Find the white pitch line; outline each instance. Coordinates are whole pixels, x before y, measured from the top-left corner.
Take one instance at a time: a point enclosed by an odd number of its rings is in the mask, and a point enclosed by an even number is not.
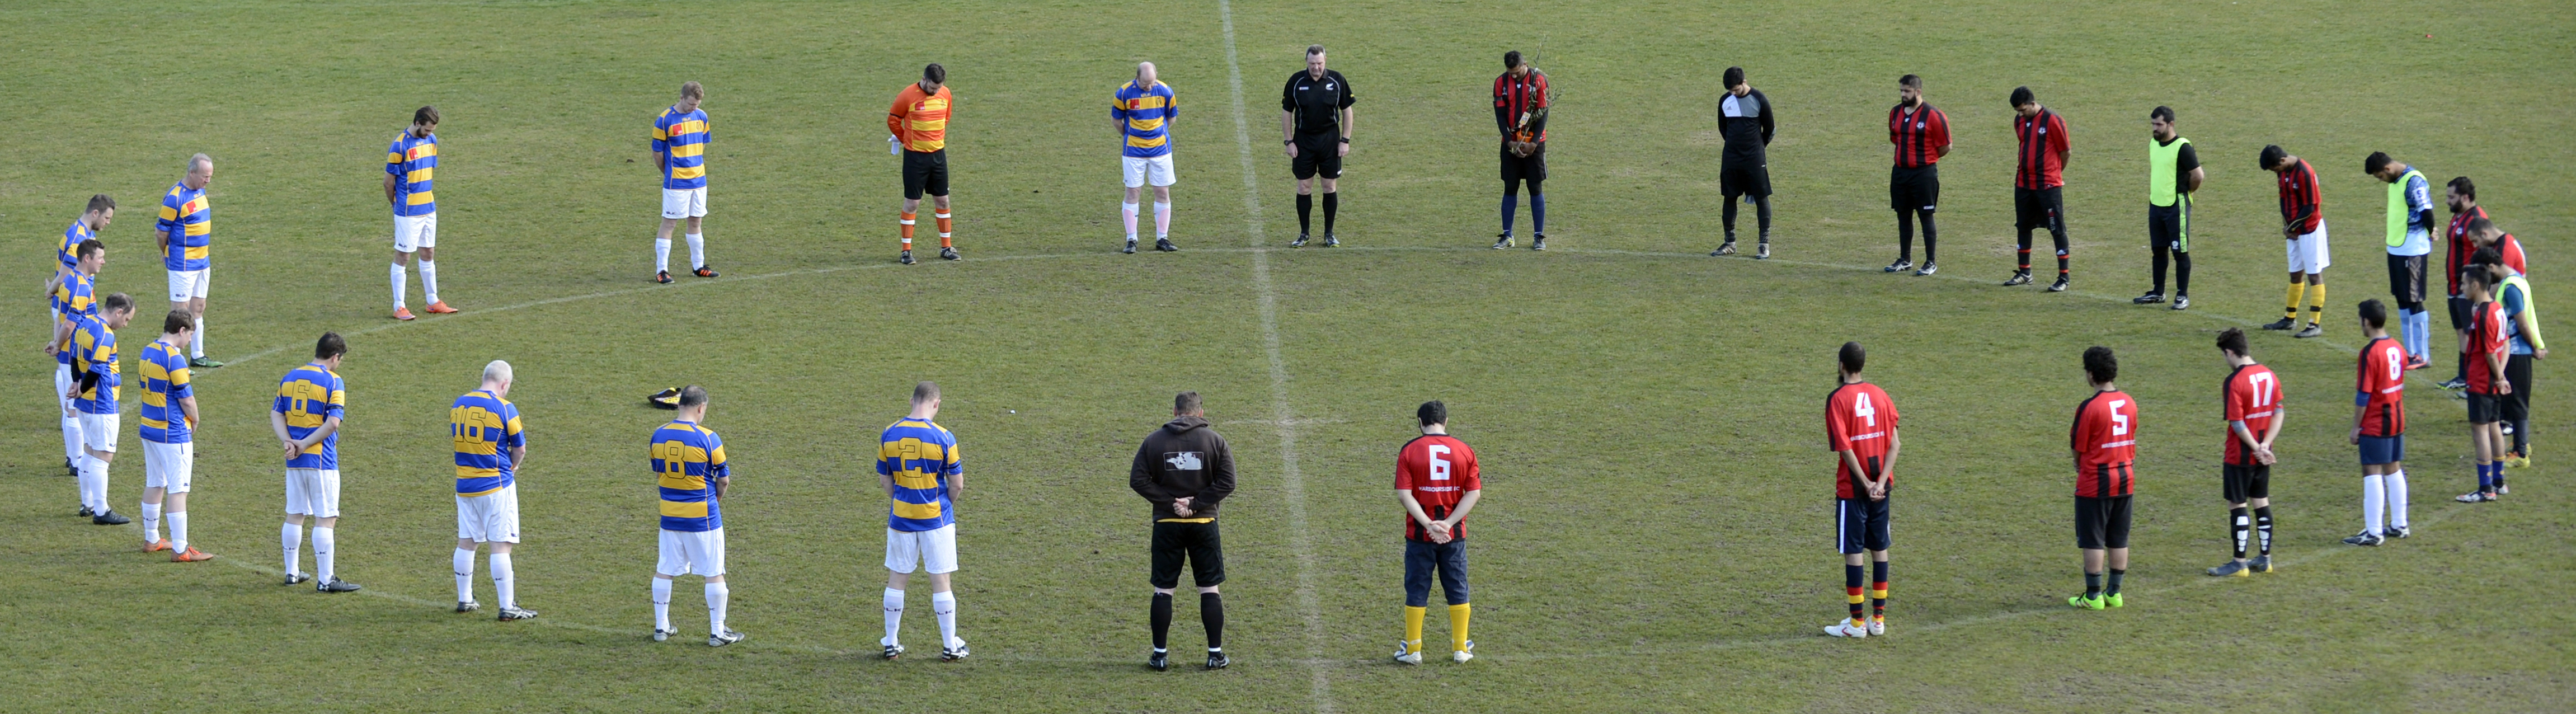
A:
[[[1276,293],[1271,276],[1260,203],[1238,52],[1229,0],[1218,0],[1232,101],[1232,113],[1242,175],[1248,237],[1251,248],[1253,280],[1270,380],[1273,408],[1282,459],[1282,486],[1288,511],[1290,547],[1297,562],[1296,598],[1307,630],[1307,659],[1311,662],[1323,659],[1325,634],[1316,585],[1317,560],[1311,540],[1297,448],[1298,423],[1291,405],[1277,319]],[[1310,665],[1312,703],[1316,712],[1334,712],[1327,671],[1323,666]]]

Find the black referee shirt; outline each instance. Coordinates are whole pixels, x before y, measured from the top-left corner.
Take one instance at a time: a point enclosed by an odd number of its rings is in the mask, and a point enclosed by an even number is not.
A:
[[[1327,69],[1322,80],[1315,79],[1302,69],[1293,74],[1283,88],[1282,109],[1294,113],[1296,132],[1302,134],[1339,132],[1339,110],[1353,106],[1356,99],[1347,80],[1337,71]]]

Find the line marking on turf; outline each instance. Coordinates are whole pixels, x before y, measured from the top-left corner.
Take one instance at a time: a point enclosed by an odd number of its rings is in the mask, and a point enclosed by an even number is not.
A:
[[[1252,145],[1250,141],[1241,70],[1229,0],[1218,0],[1232,102],[1231,108],[1241,167],[1248,238],[1251,249],[1253,282],[1271,386],[1271,394],[1282,459],[1281,482],[1288,512],[1290,546],[1297,563],[1296,598],[1307,632],[1307,660],[1322,660],[1326,635],[1316,588],[1317,560],[1311,540],[1297,448],[1298,423],[1291,405],[1276,309],[1276,292],[1270,271]],[[1326,668],[1310,663],[1311,697],[1315,712],[1334,712]]]

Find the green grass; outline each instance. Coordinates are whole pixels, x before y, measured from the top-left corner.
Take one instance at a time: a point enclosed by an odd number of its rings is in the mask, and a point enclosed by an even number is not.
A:
[[[2504,2],[2438,10],[2400,3],[1815,3],[1799,6],[1580,1],[1515,9],[1454,2],[1231,5],[1256,185],[1248,196],[1216,3],[962,2],[927,8],[798,3],[432,2],[377,6],[249,1],[182,4],[22,2],[0,10],[15,32],[0,203],[14,280],[41,281],[51,241],[90,192],[122,200],[103,287],[151,298],[163,279],[145,247],[153,202],[197,150],[218,159],[211,354],[235,365],[206,372],[192,532],[216,561],[185,567],[136,553],[133,531],[76,524],[36,355],[9,362],[0,441],[0,610],[11,625],[6,709],[646,710],[1397,711],[2559,710],[2572,703],[2564,446],[2573,411],[2545,365],[2533,424],[2543,443],[2509,503],[2471,508],[2446,501],[2469,480],[2460,410],[2417,379],[2412,449],[2417,536],[2373,551],[2339,546],[2359,507],[2347,423],[2354,301],[2381,295],[2379,187],[2357,172],[2360,157],[2383,149],[2435,176],[2475,175],[2491,212],[2529,247],[2545,316],[2576,314],[2551,286],[2576,268],[2555,240],[2573,231],[2576,21],[2552,3]],[[2281,142],[2319,167],[2337,252],[2327,339],[2255,335],[2255,355],[2284,375],[2290,415],[2275,480],[2281,574],[2215,582],[2198,571],[2224,558],[2214,331],[2269,320],[2282,291],[2272,185],[2252,157]],[[1143,673],[1145,508],[1121,483],[1129,454],[1179,389],[1199,389],[1242,463],[1243,490],[1226,510],[1230,671]],[[938,379],[970,470],[958,581],[969,662],[876,662],[881,512],[868,446],[916,379]],[[687,381],[708,385],[738,473],[728,515],[736,648],[646,642],[653,498],[641,441],[664,418],[637,397]],[[1385,666],[1402,592],[1389,462],[1415,403],[1445,398],[1492,480],[1475,528],[1476,663]],[[1815,634],[1841,612],[1817,409],[1845,339],[1861,339],[1906,418],[1891,638],[1847,643]],[[519,595],[542,619],[505,625],[448,612],[452,512],[442,409],[490,358],[512,360],[530,433]],[[351,335],[341,568],[365,593],[331,598],[275,585],[279,478],[262,412],[275,380],[325,328]],[[2091,343],[2117,347],[2142,410],[2141,492],[2128,608],[2083,614],[2056,604],[2081,584],[2067,532],[2065,418],[2084,393],[2076,354]],[[1268,98],[1308,42],[1324,42],[1361,97],[1339,250],[1279,251],[1295,221]],[[946,63],[960,103],[952,140],[962,264],[892,265],[895,165],[880,152],[879,110],[926,60]],[[2008,90],[2025,83],[2070,120],[2076,146],[2066,195],[2077,260],[2074,294],[1995,288],[2010,260]],[[1510,48],[1534,51],[1564,96],[1554,122],[1550,253],[1484,251],[1495,215],[1485,86]],[[443,110],[441,287],[463,315],[387,321],[379,150],[423,102]],[[1181,92],[1175,255],[1120,256],[1104,95],[1146,58]],[[709,240],[722,280],[647,285],[654,205],[645,124],[686,79],[704,82],[716,130]],[[1882,115],[1905,72],[1922,73],[1954,125],[1940,278],[1889,277]],[[1778,103],[1779,261],[1713,260],[1716,74],[1733,63]],[[2170,103],[2211,167],[2200,200],[2193,311],[2126,306],[2146,279],[2138,180],[2146,109]],[[130,432],[111,500],[132,509],[142,466]],[[35,343],[42,309],[25,298],[0,304],[0,318]],[[687,579],[673,616],[686,633],[703,626]],[[916,606],[906,637],[922,653],[933,624]],[[1184,653],[1198,638],[1186,601],[1173,636]]]

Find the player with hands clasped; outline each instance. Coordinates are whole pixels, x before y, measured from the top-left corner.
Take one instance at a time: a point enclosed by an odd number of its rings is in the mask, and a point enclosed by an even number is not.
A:
[[[1902,443],[1898,436],[1898,413],[1890,397],[1879,387],[1862,379],[1866,358],[1865,349],[1857,342],[1846,342],[1838,352],[1838,387],[1828,396],[1826,414],[1828,448],[1837,454],[1836,518],[1838,551],[1843,554],[1846,594],[1850,616],[1843,622],[1823,628],[1827,635],[1851,638],[1886,635],[1884,614],[1889,575],[1888,550],[1890,546],[1889,499],[1894,464]],[[1872,568],[1869,590],[1863,595],[1864,555]],[[1872,606],[1869,614],[1862,611],[1865,599]]]
[[[2210,576],[2235,577],[2272,572],[2270,554],[2274,525],[2267,497],[2270,468],[2278,459],[2272,447],[2282,428],[2284,398],[2277,374],[2251,358],[2243,330],[2232,327],[2220,333],[2215,344],[2232,370],[2222,384],[2222,416],[2228,432],[2222,463],[2222,492],[2230,508],[2234,558],[2229,562],[2206,570]],[[2248,528],[2259,536],[2259,557],[2247,560]]]
[[[1447,411],[1444,402],[1433,400],[1417,407],[1417,421],[1422,434],[1399,449],[1395,489],[1407,517],[1405,529],[1405,634],[1393,659],[1400,664],[1422,663],[1422,633],[1431,582],[1436,570],[1448,604],[1454,663],[1472,660],[1474,643],[1469,637],[1470,604],[1463,521],[1481,498],[1480,466],[1472,449],[1446,432]]]

